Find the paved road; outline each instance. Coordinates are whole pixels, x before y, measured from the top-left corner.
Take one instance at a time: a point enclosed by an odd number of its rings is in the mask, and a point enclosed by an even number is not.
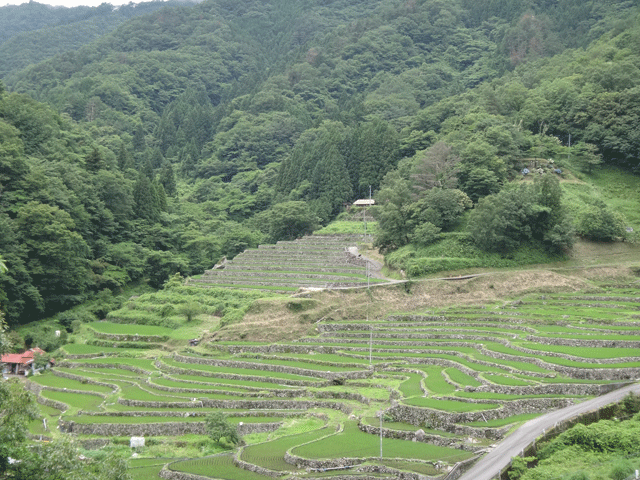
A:
[[[457,480],[490,480],[497,476],[502,469],[507,466],[511,458],[517,455],[543,433],[543,429],[548,429],[557,423],[571,418],[579,414],[594,410],[619,401],[630,392],[640,393],[640,384],[634,384],[587,401],[554,411],[529,421],[502,441],[498,446],[477,462],[464,474]]]

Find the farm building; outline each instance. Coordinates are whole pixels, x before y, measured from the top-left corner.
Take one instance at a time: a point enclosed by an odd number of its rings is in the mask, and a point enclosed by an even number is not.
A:
[[[45,355],[44,351],[37,347],[35,347],[22,353],[12,354],[5,354],[1,356],[0,363],[2,366],[3,373],[14,374],[20,374],[24,375],[26,371],[30,368],[34,360],[35,354]]]

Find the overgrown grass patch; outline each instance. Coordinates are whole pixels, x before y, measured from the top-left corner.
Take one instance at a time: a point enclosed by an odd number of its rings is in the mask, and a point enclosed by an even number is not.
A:
[[[508,258],[497,253],[483,251],[474,245],[469,235],[457,233],[442,234],[440,239],[428,246],[420,247],[413,245],[407,245],[386,256],[385,259],[388,265],[396,269],[405,271],[409,276],[418,277],[446,270],[463,270],[477,268],[500,268],[543,263],[551,263],[562,259],[565,257],[552,255],[541,245],[523,245],[511,252]]]

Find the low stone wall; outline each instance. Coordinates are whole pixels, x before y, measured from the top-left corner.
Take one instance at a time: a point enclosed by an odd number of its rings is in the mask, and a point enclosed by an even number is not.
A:
[[[183,472],[180,472],[169,470],[166,465],[159,473],[159,476],[167,480],[211,480],[211,478]]]
[[[97,331],[89,327],[89,329],[95,338],[119,342],[165,342],[169,340],[169,336],[165,335],[143,335],[133,334],[135,335],[127,334],[110,334]]]
[[[127,411],[91,412],[85,412],[81,410],[76,415],[88,415],[96,417],[146,417],[150,416],[161,417],[206,417],[210,412],[205,412],[191,411],[187,412],[173,411],[143,411],[139,410]],[[260,417],[289,418],[302,417],[308,414],[305,412],[296,412],[280,411],[276,412],[270,411],[257,411],[234,412],[232,416],[241,417]]]
[[[58,364],[59,367],[70,368],[109,368],[126,370],[131,371],[135,373],[139,373],[147,376],[153,373],[153,372],[137,367],[126,364],[122,364],[118,363],[111,364],[109,363],[99,364],[76,362],[71,362],[63,361]]]
[[[219,378],[252,381],[265,381],[264,376],[256,376],[235,374],[211,372],[193,369],[170,366],[158,361],[155,364],[158,369],[164,372],[175,374],[182,374],[200,376],[210,378]],[[321,387],[325,385],[325,382],[319,382],[288,379],[271,379],[273,380],[277,380],[277,384],[293,386]]]
[[[154,408],[212,408],[245,409],[280,410],[284,409],[307,410],[313,408],[327,408],[340,411],[348,415],[352,413],[352,409],[347,405],[336,402],[293,400],[288,401],[264,399],[265,400],[230,400],[200,399],[193,402],[170,402],[148,401],[121,399],[117,402],[122,405],[139,407]]]
[[[112,389],[114,393],[119,390],[118,386],[114,384],[106,383],[95,380],[82,376],[56,370],[57,369],[51,369],[53,375],[59,377],[82,382],[87,384],[107,387]]]
[[[102,448],[105,446],[110,444],[112,442],[108,439],[83,439],[79,441],[83,449],[90,450],[94,450]]]
[[[286,475],[289,472],[281,472],[275,471],[261,467],[257,465],[246,462],[240,459],[241,454],[243,449],[241,448],[234,453],[233,460],[234,465],[245,470],[251,471],[259,474],[275,478]]]
[[[498,428],[486,427],[473,427],[464,425],[452,424],[442,426],[441,430],[460,436],[479,438],[485,438],[495,440],[502,439],[507,432],[511,429],[511,425]]]
[[[640,341],[622,340],[581,339],[573,339],[552,337],[541,337],[532,335],[527,337],[527,341],[550,345],[573,346],[603,347],[610,348],[640,348]]]
[[[72,434],[106,436],[175,436],[187,434],[193,434],[206,435],[207,431],[206,422],[171,422],[136,424],[104,423],[99,423],[83,424],[60,419],[58,423],[61,432]],[[272,423],[245,423],[237,426],[238,433],[242,436],[247,434],[256,433],[263,433],[275,431],[282,425],[282,421]]]
[[[524,413],[539,413],[568,406],[573,403],[570,399],[523,399],[503,402],[501,406],[495,409],[469,412],[449,412],[399,404],[390,408],[387,412],[394,420],[418,426],[428,425],[434,428],[443,429],[446,425],[482,421],[505,418]],[[478,401],[470,403],[484,403]],[[454,399],[460,401],[459,397]]]
[[[59,410],[62,412],[66,411],[69,407],[65,403],[57,401],[41,396],[40,394],[44,387],[29,380],[27,380],[25,384],[25,389],[35,394],[37,402],[43,405],[51,407]]]
[[[474,464],[474,463],[481,457],[477,456],[457,463],[454,467],[449,473],[443,480],[456,480],[466,472],[470,466]]]
[[[367,378],[373,373],[369,370],[365,370],[346,372],[330,372],[278,365],[260,364],[252,362],[246,362],[230,360],[221,360],[208,358],[190,357],[174,354],[174,360],[182,363],[186,363],[208,365],[223,367],[231,367],[292,374],[313,377],[317,377],[332,380],[336,378],[357,379]]]
[[[622,383],[600,384],[545,384],[526,386],[511,386],[495,384],[484,385],[477,387],[466,387],[464,391],[474,392],[489,391],[495,393],[519,395],[553,395],[598,396],[620,388],[630,382],[624,382]]]
[[[385,438],[397,439],[427,443],[439,446],[453,448],[474,452],[484,449],[484,447],[464,444],[460,443],[459,439],[439,436],[438,435],[426,434],[421,430],[413,431],[405,431],[389,429],[382,427],[382,436]],[[360,421],[358,426],[360,430],[371,435],[380,436],[380,428],[372,425],[364,424]]]

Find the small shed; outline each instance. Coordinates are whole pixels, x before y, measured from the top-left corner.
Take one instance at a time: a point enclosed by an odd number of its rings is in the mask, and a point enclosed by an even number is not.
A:
[[[353,204],[353,206],[358,207],[367,207],[375,205],[375,200],[373,199],[357,199]]]

